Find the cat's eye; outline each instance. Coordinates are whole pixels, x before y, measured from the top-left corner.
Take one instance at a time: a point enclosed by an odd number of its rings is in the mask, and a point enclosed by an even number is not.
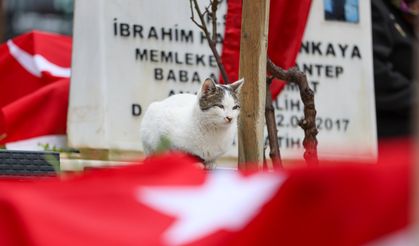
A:
[[[221,108],[219,109],[224,109],[224,106],[220,104],[218,104],[214,106]]]
[[[236,110],[240,108],[240,106],[239,105],[235,105],[233,108],[233,110]]]

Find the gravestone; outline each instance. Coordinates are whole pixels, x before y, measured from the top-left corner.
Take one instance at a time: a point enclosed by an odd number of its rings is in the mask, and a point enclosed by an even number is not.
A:
[[[218,78],[218,69],[214,58],[201,31],[191,20],[189,1],[143,0],[91,0],[87,1],[75,0],[75,11],[73,58],[68,125],[68,137],[70,146],[81,149],[92,149],[104,152],[105,159],[109,150],[125,152],[142,152],[139,131],[142,114],[150,103],[177,93],[196,93],[207,76]],[[372,160],[377,156],[377,147],[373,79],[370,1],[347,0],[343,13],[330,7],[341,0],[313,0],[310,14],[300,53],[297,62],[299,68],[307,73],[310,85],[314,91],[317,114],[319,159],[334,158]],[[303,114],[303,107],[297,87],[288,84],[275,103],[276,114],[282,157],[286,159],[302,159],[304,150],[302,144],[304,134],[297,124]],[[222,1],[218,14],[219,51],[223,40],[226,1]],[[237,159],[237,144],[225,156]],[[201,7],[207,5],[209,1],[201,0]]]

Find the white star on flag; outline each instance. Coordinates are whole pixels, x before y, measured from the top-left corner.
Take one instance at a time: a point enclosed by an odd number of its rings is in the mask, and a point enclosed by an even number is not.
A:
[[[195,186],[185,187],[186,186],[154,187],[140,188],[138,192],[138,200],[162,213],[176,217],[176,221],[164,232],[163,239],[166,244],[175,245],[189,243],[222,229],[234,231],[240,230],[250,222],[258,213],[264,204],[270,200],[284,180],[284,176],[272,173],[259,173],[248,177],[244,177],[235,172],[214,172],[209,174],[205,183],[199,186]]]

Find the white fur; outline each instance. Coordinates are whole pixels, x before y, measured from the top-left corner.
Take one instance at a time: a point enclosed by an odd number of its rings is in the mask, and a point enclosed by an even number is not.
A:
[[[228,93],[225,94],[222,104],[225,108],[213,107],[206,111],[201,111],[199,104],[199,99],[200,95],[184,94],[173,95],[161,101],[152,103],[145,112],[140,129],[141,138],[145,153],[148,154],[154,152],[160,143],[162,136],[168,139],[173,149],[185,151],[198,156],[204,159],[206,163],[211,163],[226,152],[233,143],[237,127],[237,118],[239,113],[239,109],[233,110],[235,103],[233,97]],[[230,116],[233,120],[229,123],[225,118]]]

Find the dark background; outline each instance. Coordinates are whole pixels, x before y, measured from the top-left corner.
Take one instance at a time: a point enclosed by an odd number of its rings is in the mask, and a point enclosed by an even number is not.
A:
[[[0,41],[3,42],[8,39],[29,31],[35,29],[70,35],[72,34],[73,2],[73,0],[0,0]]]

